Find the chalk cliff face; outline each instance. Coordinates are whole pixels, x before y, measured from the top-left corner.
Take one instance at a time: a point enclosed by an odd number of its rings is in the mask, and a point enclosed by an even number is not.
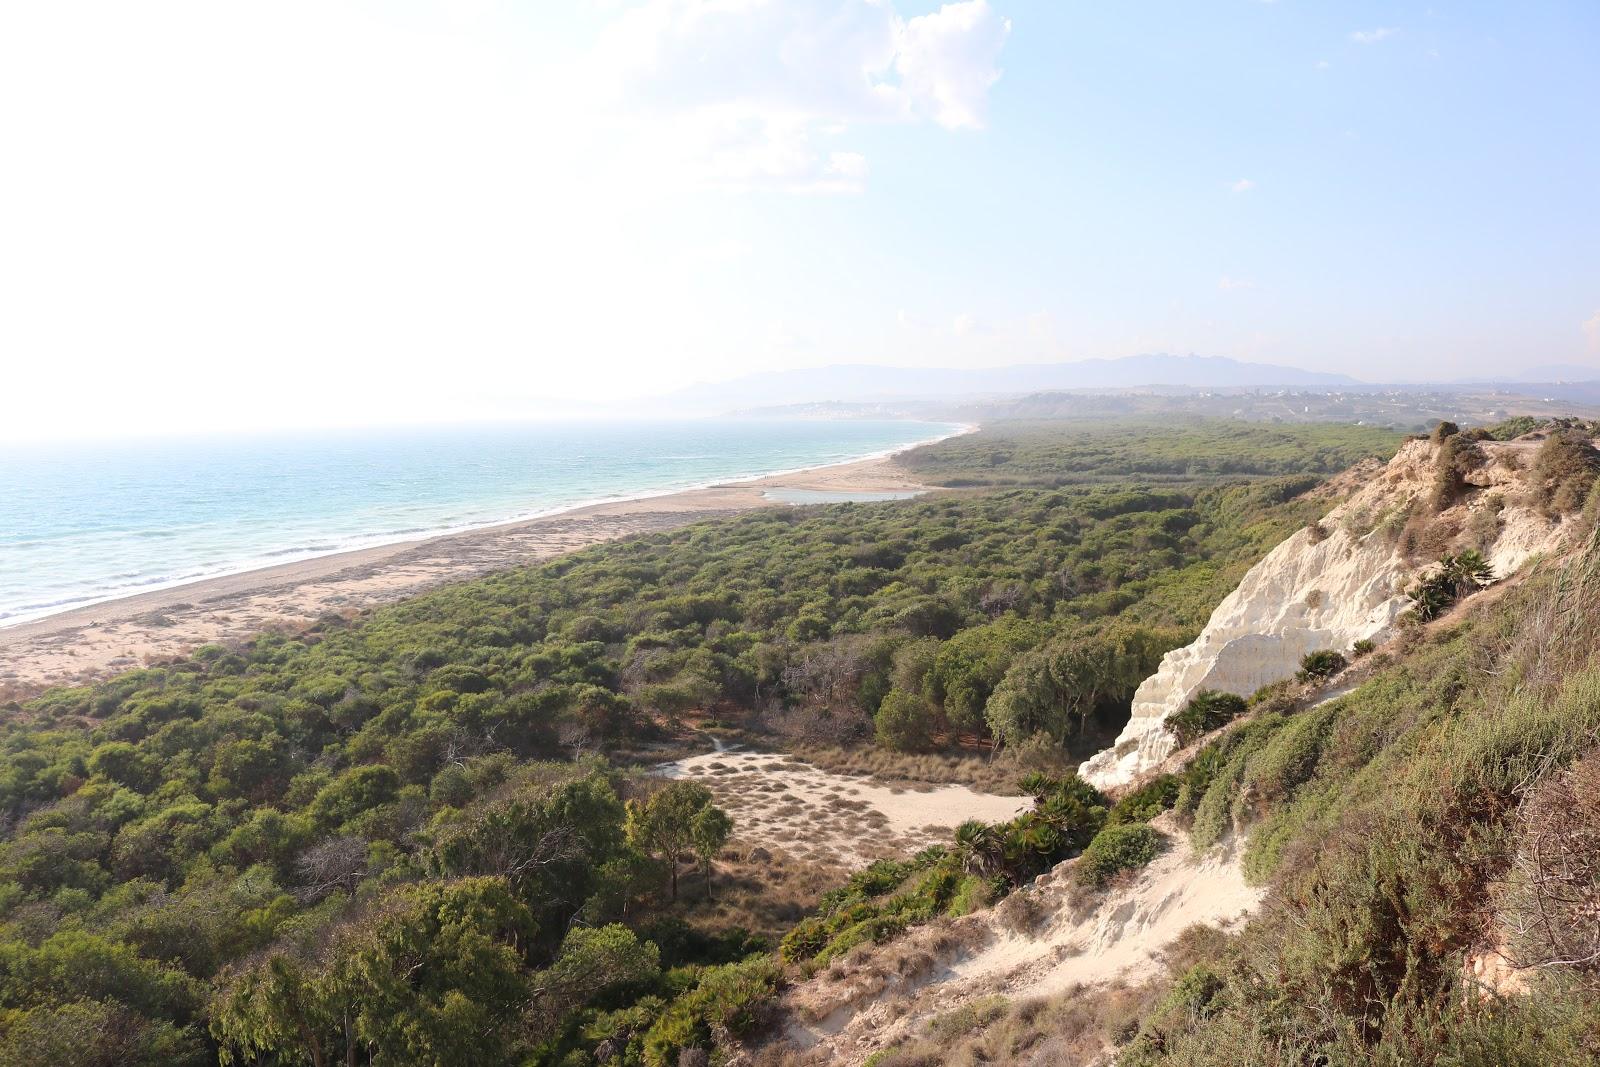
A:
[[[1201,690],[1219,690],[1247,696],[1265,685],[1293,676],[1303,655],[1323,648],[1347,652],[1358,639],[1381,641],[1410,606],[1406,591],[1433,560],[1415,553],[1408,559],[1401,529],[1414,503],[1425,507],[1434,486],[1440,445],[1423,440],[1407,442],[1386,466],[1375,465],[1359,488],[1316,526],[1296,532],[1259,562],[1215,611],[1195,642],[1166,654],[1157,672],[1136,690],[1131,719],[1113,746],[1081,765],[1081,776],[1102,789],[1124,785],[1167,758],[1177,744],[1164,722]],[[1519,502],[1537,442],[1480,442],[1486,462],[1467,474],[1466,499],[1429,519],[1438,537],[1449,536],[1451,549],[1477,547],[1501,578],[1532,556],[1556,548],[1572,524],[1550,519]]]

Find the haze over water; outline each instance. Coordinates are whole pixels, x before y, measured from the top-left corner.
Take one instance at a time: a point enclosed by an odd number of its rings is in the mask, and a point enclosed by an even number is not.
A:
[[[646,495],[874,455],[955,432],[953,425],[912,421],[726,420],[584,423],[335,431],[279,436],[0,446],[0,627],[111,598],[221,574],[545,513],[599,500]]]

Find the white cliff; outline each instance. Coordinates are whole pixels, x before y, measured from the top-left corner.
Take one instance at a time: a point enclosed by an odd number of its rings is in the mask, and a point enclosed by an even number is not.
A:
[[[1433,558],[1405,553],[1401,528],[1414,503],[1425,505],[1434,486],[1439,446],[1428,440],[1411,441],[1316,526],[1298,531],[1261,560],[1220,604],[1195,642],[1166,654],[1157,670],[1135,693],[1131,718],[1114,745],[1081,765],[1080,775],[1102,789],[1126,784],[1165,759],[1177,744],[1164,722],[1201,690],[1219,690],[1247,696],[1261,687],[1294,676],[1305,653],[1327,649],[1347,652],[1357,640],[1381,641],[1411,604],[1405,593]],[[1554,549],[1572,524],[1550,519],[1520,501],[1536,442],[1481,442],[1486,463],[1468,474],[1466,499],[1429,519],[1435,538],[1448,538],[1452,549],[1479,548],[1499,578],[1510,574],[1531,556]]]

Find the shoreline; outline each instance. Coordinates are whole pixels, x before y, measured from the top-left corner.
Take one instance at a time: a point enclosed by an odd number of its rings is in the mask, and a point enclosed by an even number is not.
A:
[[[866,454],[807,467],[785,468],[770,472],[738,473],[716,480],[616,495],[587,498],[556,506],[511,514],[500,518],[437,528],[429,531],[400,531],[361,538],[346,547],[300,554],[273,551],[269,555],[289,555],[287,559],[275,561],[259,558],[235,567],[158,582],[132,590],[91,597],[55,606],[43,612],[0,618],[0,646],[7,631],[54,620],[105,605],[220,580],[274,570],[296,564],[353,555],[367,551],[421,543],[442,538],[501,528],[531,521],[582,512],[598,507],[644,502],[666,496],[756,483],[770,479],[794,477],[873,460],[888,459],[911,450],[978,431],[978,423],[959,423],[954,431]]]
[[[406,598],[449,582],[466,580],[635,534],[666,531],[700,519],[784,504],[765,495],[774,489],[832,493],[930,492],[893,462],[893,457],[914,448],[976,431],[977,426],[965,425],[954,432],[868,456],[754,477],[575,505],[524,518],[337,552],[185,582],[80,606],[0,628],[0,700],[23,699],[51,686],[86,682],[186,653],[202,644],[234,642],[267,630],[298,630],[329,614],[347,615]]]

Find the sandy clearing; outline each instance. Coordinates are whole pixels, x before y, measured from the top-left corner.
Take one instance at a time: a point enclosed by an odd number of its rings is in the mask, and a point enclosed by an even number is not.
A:
[[[687,778],[704,783],[735,820],[735,838],[747,844],[780,848],[791,855],[814,862],[854,868],[880,858],[906,856],[932,844],[948,842],[955,827],[967,819],[1002,822],[1031,807],[1031,798],[988,795],[960,785],[935,786],[883,783],[865,776],[828,772],[789,755],[725,749],[656,766],[655,772],[669,778]]]

